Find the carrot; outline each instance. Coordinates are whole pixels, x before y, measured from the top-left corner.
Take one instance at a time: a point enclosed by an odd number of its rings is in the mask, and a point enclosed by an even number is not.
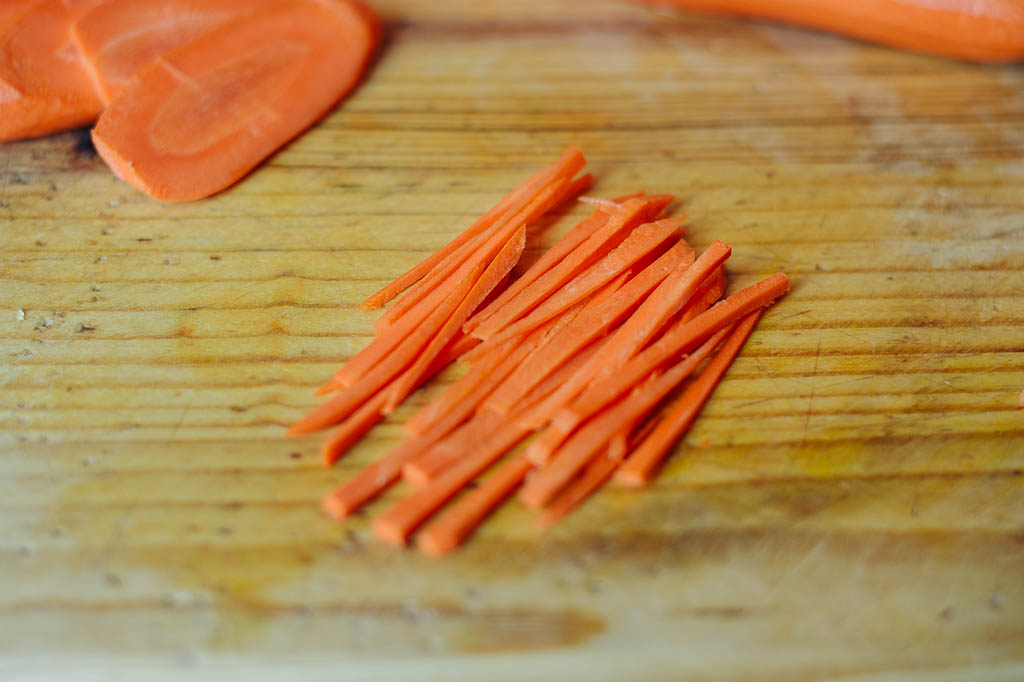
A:
[[[322,459],[325,466],[331,466],[383,418],[384,414],[382,410],[387,396],[384,391],[379,391],[376,395],[361,406],[350,416],[337,426],[322,446]]]
[[[588,184],[593,177],[588,174],[571,182],[559,182],[568,179],[556,177],[551,184],[560,187],[559,194],[531,212],[524,215],[522,211],[511,210],[502,216],[489,230],[478,234],[454,251],[428,274],[409,288],[404,295],[390,306],[376,324],[378,334],[384,331],[452,274],[459,265],[478,251],[490,236],[490,231],[498,231],[511,222],[520,220],[529,225],[572,193],[581,180]],[[537,203],[533,202],[527,206],[537,207]],[[543,190],[536,195],[541,196]]]
[[[682,219],[669,218],[642,225],[629,234],[620,244],[599,261],[578,276],[569,281],[523,318],[507,326],[500,332],[491,337],[490,343],[500,343],[530,331],[586,296],[657,249],[673,237],[678,237]]]
[[[686,431],[744,344],[756,325],[762,312],[760,308],[748,315],[739,323],[722,348],[646,438],[616,473],[616,481],[630,487],[638,487],[648,483],[673,443]]]
[[[508,412],[531,388],[539,383],[567,359],[605,333],[620,322],[656,287],[665,279],[683,256],[684,247],[677,245],[628,282],[605,302],[582,313],[549,344],[550,352],[536,355],[528,360],[514,377],[496,391],[484,405],[503,414]]]
[[[379,23],[370,9],[354,0],[290,0],[258,11],[218,27],[164,55],[138,73],[132,83],[123,88],[101,116],[92,136],[98,152],[119,177],[155,198],[172,202],[206,197],[230,186],[279,148],[321,117],[359,81],[379,40]]]
[[[389,414],[421,383],[430,364],[461,331],[461,327],[472,312],[490,295],[494,288],[512,269],[518,261],[525,247],[525,226],[521,226],[500,250],[462,300],[413,363],[412,368],[393,384],[384,407],[385,414]]]
[[[70,40],[70,26],[76,18],[102,0],[38,0],[34,2],[13,2],[4,4],[3,18],[0,22],[0,142],[42,135],[91,123],[100,115],[103,105],[95,90],[88,73]]]
[[[607,223],[610,211],[597,210],[579,223],[549,249],[544,252],[540,258],[493,301],[489,303],[466,323],[463,330],[469,333],[485,320],[503,307],[526,287],[557,264],[595,232]],[[627,200],[644,196],[642,192],[615,198],[616,206]]]
[[[610,216],[606,224],[596,231],[584,242],[553,267],[471,332],[475,336],[487,340],[497,333],[529,312],[577,275],[602,257],[624,238],[632,229],[657,215],[671,199],[645,197],[630,200],[624,203],[621,209]]]
[[[580,477],[570,483],[553,501],[541,516],[537,520],[537,525],[544,529],[553,525],[565,516],[608,480],[615,471],[621,458],[618,451],[612,453],[613,445],[609,445],[608,452],[605,457],[599,457],[590,462]]]
[[[636,388],[624,399],[597,415],[572,436],[555,454],[548,464],[534,475],[520,493],[520,499],[527,507],[536,508],[544,506],[592,459],[594,454],[607,445],[609,441],[623,425],[643,418],[673,389],[681,382],[713,351],[726,335],[725,329],[714,335],[695,352],[662,374],[655,372]]]
[[[72,37],[103,101],[107,103],[130,82],[135,74],[161,56],[222,25],[270,4],[270,0],[109,0],[80,16],[71,27]]]
[[[1006,62],[1024,59],[1024,5],[1018,0],[944,0],[940,2],[915,0],[737,0],[643,0],[651,4],[670,4],[687,10],[772,20],[830,31],[899,48],[955,58],[988,62]]]
[[[507,195],[472,225],[441,249],[368,298],[362,305],[363,309],[368,310],[380,307],[431,272],[450,255],[475,236],[491,227],[497,220],[510,211],[514,212],[529,203],[546,186],[558,178],[571,177],[581,170],[585,164],[584,156],[576,146],[569,146],[556,162],[538,171]]]
[[[615,400],[669,360],[695,347],[720,330],[733,324],[746,315],[769,304],[788,290],[790,281],[783,273],[777,273],[732,295],[691,320],[674,326],[666,331],[664,335],[630,360],[615,373],[592,385],[571,407],[561,411],[552,419],[563,431],[570,432],[579,421],[588,415],[593,414]]]
[[[462,543],[466,536],[474,530],[484,518],[518,486],[532,468],[532,463],[520,455],[509,461],[477,488],[463,498],[436,520],[432,522],[417,535],[417,546],[426,554],[432,556],[440,556],[449,552]]]
[[[467,286],[467,278],[476,279],[470,274],[476,269],[481,267],[494,256],[520,226],[529,219],[542,214],[550,206],[566,183],[562,180],[550,185],[514,216],[502,224],[500,230],[488,234],[486,240],[472,257],[463,261],[457,270],[395,324],[377,338],[336,372],[335,377],[344,386],[350,385],[374,369],[401,345],[408,346],[407,339],[433,329],[426,321],[434,318],[441,306],[458,304],[448,300],[454,288]]]

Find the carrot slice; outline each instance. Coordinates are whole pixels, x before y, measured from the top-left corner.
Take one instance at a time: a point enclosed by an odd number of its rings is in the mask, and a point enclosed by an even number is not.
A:
[[[418,534],[416,539],[417,545],[425,554],[432,556],[441,556],[456,548],[481,522],[487,515],[515,490],[533,466],[526,458],[519,456],[506,463],[492,476],[463,498],[436,520],[432,522]]]
[[[617,471],[615,477],[617,482],[630,487],[638,487],[648,484],[673,443],[687,430],[742,347],[758,322],[763,310],[757,309],[742,320],[722,348],[661,420],[648,437],[643,440],[638,448]]]
[[[683,256],[684,247],[677,244],[654,263],[645,269],[602,304],[584,312],[549,344],[550,352],[536,355],[527,361],[513,379],[502,386],[485,403],[487,407],[503,414],[507,413],[532,387],[537,385],[567,359],[592,342],[624,319],[658,284],[665,279]]]
[[[635,227],[648,221],[658,214],[673,198],[645,197],[626,201],[620,210],[610,216],[606,224],[592,234],[585,242],[575,249],[560,262],[527,287],[517,296],[508,302],[485,322],[472,331],[472,335],[487,340],[534,308],[580,273],[602,257],[623,239]]]
[[[187,43],[212,29],[266,6],[276,0],[109,0],[83,14],[72,26],[72,36],[101,97],[106,104],[128,83],[137,72],[161,56]]]
[[[29,3],[15,2],[3,8],[3,19],[0,23],[0,142],[42,135],[91,123],[100,115],[103,105],[95,90],[88,73],[70,40],[70,26],[76,18],[102,0],[41,0]]]
[[[570,145],[556,162],[540,170],[508,194],[472,225],[441,249],[368,298],[362,305],[363,309],[368,310],[380,307],[432,271],[461,246],[481,232],[486,230],[509,211],[514,212],[529,203],[548,184],[559,178],[571,177],[581,170],[586,163],[580,149]]]
[[[620,453],[611,451],[614,446],[610,444],[606,456],[597,458],[590,462],[580,477],[573,481],[558,495],[541,516],[537,520],[537,525],[542,528],[548,528],[563,518],[607,481],[615,471],[621,458]]]
[[[379,25],[372,11],[354,0],[289,0],[218,27],[154,61],[113,99],[92,133],[97,150],[118,176],[156,199],[172,201],[199,199],[225,189],[322,116],[358,82],[379,40]]]
[[[769,304],[788,290],[790,281],[783,273],[777,273],[732,295],[691,320],[673,326],[646,349],[632,358],[612,375],[590,385],[587,390],[572,406],[556,414],[553,419],[563,431],[570,432],[580,419],[594,413],[615,400],[669,360],[696,347],[721,329],[730,326],[748,314]]]
[[[382,419],[384,415],[382,410],[386,396],[385,391],[380,391],[340,424],[335,429],[324,443],[322,447],[322,459],[325,466],[331,466]]]
[[[596,416],[566,441],[546,466],[535,474],[520,493],[520,499],[527,507],[536,508],[544,506],[600,451],[623,425],[643,418],[673,389],[687,377],[721,342],[727,333],[723,330],[719,332],[692,354],[662,374],[654,373],[621,401]]]
[[[678,237],[682,219],[669,218],[642,225],[633,231],[615,248],[599,261],[566,284],[520,320],[507,326],[500,332],[491,337],[490,343],[499,343],[530,331],[589,294],[657,249],[673,237]]]
[[[415,360],[410,370],[404,373],[400,379],[394,382],[384,407],[385,414],[389,414],[422,382],[425,372],[433,361],[457,334],[461,333],[461,327],[475,309],[490,295],[494,288],[512,269],[518,261],[525,247],[525,226],[521,226],[500,250],[439,330]]]

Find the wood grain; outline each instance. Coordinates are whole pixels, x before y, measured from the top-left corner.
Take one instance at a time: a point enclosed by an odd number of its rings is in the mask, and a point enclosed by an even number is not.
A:
[[[1017,397],[1024,386],[1024,70],[982,67],[917,56],[791,29],[664,14],[623,2],[427,2],[379,1],[390,38],[370,80],[342,107],[229,192],[205,202],[156,204],[115,180],[95,156],[83,130],[0,147],[0,478],[0,676],[4,679],[227,679],[435,679],[1018,680],[1024,678],[1024,421]],[[523,509],[508,504],[460,554],[440,562],[371,543],[367,515],[338,526],[319,514],[319,497],[402,439],[399,422],[452,379],[451,371],[419,393],[331,471],[318,466],[317,437],[285,441],[282,427],[316,404],[311,390],[368,340],[376,316],[358,311],[359,300],[442,244],[527,174],[573,142],[585,150],[602,196],[642,189],[676,192],[697,246],[719,238],[735,247],[728,269],[735,288],[780,268],[793,276],[794,289],[766,318],[652,491],[607,490],[546,535]],[[575,210],[530,239],[534,256],[584,212]]]

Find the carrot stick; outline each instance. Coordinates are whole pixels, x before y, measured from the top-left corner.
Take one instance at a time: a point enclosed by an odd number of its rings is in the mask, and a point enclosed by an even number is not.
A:
[[[385,414],[389,414],[421,383],[430,364],[461,331],[461,327],[469,316],[512,269],[518,261],[525,247],[525,226],[521,226],[500,250],[449,317],[413,363],[412,367],[393,383],[383,409]]]
[[[432,522],[417,535],[417,546],[426,554],[432,556],[441,556],[456,548],[481,523],[483,519],[517,488],[534,465],[520,455],[510,460],[476,489],[470,492],[436,520]]]
[[[385,391],[380,391],[372,398],[361,406],[358,410],[336,427],[322,447],[322,458],[325,466],[331,466],[360,439],[376,425],[384,416],[382,409],[385,398]]]
[[[695,352],[660,375],[655,372],[617,404],[598,414],[571,437],[555,454],[546,466],[535,474],[520,493],[520,499],[527,507],[536,508],[544,506],[600,451],[623,425],[643,418],[673,389],[687,377],[714,349],[726,335],[724,329],[707,341]]]
[[[379,42],[379,23],[370,9],[352,0],[294,0],[272,4],[219,26],[165,54],[139,72],[102,113],[92,135],[98,153],[119,177],[152,197],[167,201],[185,201],[209,196],[233,184],[288,141],[319,119],[357,85]]]
[[[760,308],[744,317],[728,340],[703,371],[669,410],[650,434],[618,470],[615,477],[617,482],[629,487],[639,487],[649,483],[658,467],[671,447],[687,430],[748,338],[762,313]]]
[[[607,481],[615,471],[620,459],[617,454],[612,453],[610,444],[608,454],[603,457],[599,457],[591,461],[581,476],[570,483],[554,500],[541,516],[537,520],[537,525],[542,528],[548,528],[563,518]]]
[[[555,316],[628,268],[672,238],[677,237],[683,220],[670,218],[645,224],[635,229],[616,247],[603,258],[578,276],[568,282],[525,316],[491,337],[490,342],[499,343],[525,333]]]
[[[616,399],[672,358],[689,351],[720,330],[733,324],[746,315],[769,304],[788,290],[790,281],[783,273],[778,273],[746,288],[721,301],[690,321],[673,326],[646,349],[632,358],[612,375],[591,385],[570,409],[563,410],[553,418],[553,423],[558,423],[562,429],[570,431],[581,417],[595,412]]]
[[[496,391],[484,405],[503,414],[508,412],[531,388],[539,383],[567,359],[605,333],[629,314],[671,271],[682,255],[677,245],[627,283],[601,305],[584,312],[565,329],[549,345],[551,352],[537,355],[529,359],[515,376]]]
[[[625,237],[636,226],[646,222],[660,212],[669,201],[650,197],[645,197],[626,201],[620,210],[610,216],[606,224],[596,231],[584,242],[505,305],[487,320],[472,331],[472,335],[487,340],[510,324],[529,312],[577,275],[602,257]]]
[[[586,163],[578,147],[573,146],[568,148],[556,162],[538,171],[521,185],[507,195],[472,225],[441,249],[371,296],[362,305],[363,309],[368,310],[382,306],[431,271],[453,252],[473,237],[492,226],[500,217],[510,210],[514,211],[524,206],[555,178],[575,175]]]
[[[335,376],[344,385],[350,385],[376,367],[399,346],[409,345],[407,340],[422,333],[425,327],[432,331],[440,327],[440,322],[432,326],[424,321],[433,319],[440,307],[457,305],[458,301],[448,301],[452,289],[467,285],[467,277],[474,281],[480,274],[473,275],[474,270],[489,262],[521,225],[544,212],[564,186],[564,181],[559,181],[547,187],[512,219],[505,221],[499,230],[488,233],[486,242],[482,244],[473,257],[465,260],[453,274],[404,316],[392,327],[378,337],[336,372]],[[423,342],[416,349],[423,348]]]

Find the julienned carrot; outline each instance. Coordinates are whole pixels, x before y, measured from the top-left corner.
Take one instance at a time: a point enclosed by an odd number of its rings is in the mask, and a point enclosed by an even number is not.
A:
[[[436,335],[437,331],[453,313],[485,270],[487,263],[482,261],[475,264],[467,263],[466,267],[473,267],[467,274],[456,282],[456,288],[447,294],[439,307],[431,313],[424,322],[368,372],[336,395],[290,427],[288,435],[303,434],[318,430],[344,419],[358,408],[360,404],[387,384],[402,371],[414,363],[420,352]]]
[[[595,264],[568,282],[525,316],[492,336],[489,342],[499,343],[526,333],[560,313],[659,248],[674,237],[678,237],[682,219],[669,218],[642,225],[630,233],[621,243]]]
[[[432,331],[437,328],[427,324],[425,320],[434,319],[439,306],[459,304],[448,299],[454,288],[467,286],[467,277],[472,277],[471,272],[486,265],[507,242],[517,229],[534,217],[542,215],[564,188],[566,182],[562,180],[549,185],[528,204],[518,211],[516,216],[502,224],[500,230],[488,233],[486,240],[472,257],[466,259],[453,274],[390,328],[378,337],[336,372],[335,377],[343,385],[350,385],[373,370],[380,363],[400,346],[405,347],[409,345],[407,339],[416,334],[422,335],[426,330]],[[423,343],[415,349],[423,348]]]
[[[153,197],[168,201],[185,201],[209,196],[233,184],[271,154],[320,118],[357,84],[379,42],[380,30],[376,14],[355,0],[294,0],[270,5],[215,28],[164,55],[145,68],[108,104],[92,134],[98,152],[118,177]]]
[[[654,218],[672,200],[653,197],[645,197],[626,201],[620,210],[611,215],[606,224],[592,234],[587,240],[507,303],[502,308],[472,331],[472,335],[486,340],[533,309],[577,275],[601,258],[624,238],[633,228]]]
[[[563,178],[572,177],[582,169],[585,163],[582,153],[576,146],[570,146],[556,162],[540,170],[508,194],[477,221],[445,246],[364,301],[361,308],[368,310],[382,306],[410,286],[424,277],[453,252],[476,235],[490,227],[510,209],[515,210],[527,204],[546,186],[559,177]]]
[[[549,249],[545,251],[539,259],[508,287],[492,302],[487,304],[466,323],[464,330],[469,333],[520,293],[523,289],[557,264],[595,232],[607,223],[609,213],[598,209],[578,224]],[[618,198],[616,202],[641,197],[643,192]]]
[[[549,344],[550,352],[536,355],[529,359],[511,380],[498,389],[484,405],[502,414],[508,413],[530,389],[542,381],[567,359],[605,333],[624,319],[671,271],[682,256],[677,247],[672,249],[633,278],[601,305],[584,311]]]
[[[450,316],[437,331],[434,336],[414,361],[410,369],[391,385],[383,410],[388,415],[422,382],[425,373],[433,361],[455,337],[470,314],[490,295],[494,288],[512,269],[518,261],[525,247],[525,226],[521,226],[499,251]]]
[[[181,46],[214,28],[269,4],[272,0],[108,0],[83,15],[72,25],[72,36],[105,103],[109,102],[118,91],[129,83],[134,75],[162,55]]]
[[[703,359],[713,351],[725,335],[724,331],[716,334],[694,353],[661,374],[655,372],[618,403],[595,416],[561,446],[550,461],[532,477],[520,492],[520,500],[528,507],[536,508],[544,506],[599,452],[608,445],[609,441],[623,425],[643,418],[671,391],[690,374]]]
[[[686,296],[686,290],[679,291],[680,275],[687,273],[698,273],[704,270],[703,265],[695,271],[691,267],[694,263],[694,252],[684,243],[679,249],[686,249],[683,259],[634,314],[618,329],[614,331],[600,352],[534,411],[524,416],[523,425],[536,429],[542,427],[556,412],[567,404],[599,375],[612,373],[647,343],[652,334],[646,328],[651,327],[652,315],[645,315],[643,311],[652,297],[665,290],[666,284],[670,284],[670,292],[677,296]],[[554,432],[546,432],[546,438],[536,440],[536,450],[552,451],[562,441]],[[718,275],[724,279],[719,267]],[[713,293],[713,287],[707,294]],[[696,304],[691,310],[697,310]]]
[[[479,438],[467,444],[451,445],[464,455],[460,460],[435,479],[399,502],[376,520],[373,526],[375,535],[380,539],[393,544],[404,544],[410,533],[460,489],[492,464],[530,432],[518,426],[514,420],[504,420],[492,414],[478,414],[475,419],[492,420],[496,427],[481,433]],[[538,386],[524,398],[524,409],[537,402],[553,389],[560,377],[557,373]]]
[[[990,62],[1004,62],[1024,59],[1024,5],[1018,0],[945,0],[941,2],[916,0],[729,0],[642,0],[650,4],[672,4],[680,8],[704,12],[729,14],[796,24],[839,33],[900,48],[924,52],[947,57]]]
[[[478,437],[474,434],[460,439],[453,437],[440,442],[429,451],[407,463],[403,469],[403,476],[415,485],[423,485],[435,478],[465,455],[473,446]],[[596,349],[592,346],[579,354],[567,363],[548,379],[549,386],[554,387],[575,371],[578,366],[586,362]],[[494,415],[499,420],[504,419],[485,409],[482,415]],[[548,393],[548,388],[541,388],[539,393]]]
[[[386,393],[383,389],[359,407],[356,411],[337,426],[322,446],[322,459],[325,466],[331,466],[384,417],[382,409],[386,398]]]
[[[639,487],[648,483],[674,442],[686,431],[742,347],[756,325],[763,310],[757,309],[742,320],[717,354],[650,433],[617,471],[615,477],[617,482],[630,487]]]
[[[91,123],[100,115],[104,107],[95,90],[88,73],[70,41],[70,26],[75,19],[102,0],[77,0],[71,3],[60,0],[37,0],[33,2],[5,2],[2,11],[4,19],[0,27],[0,142],[46,134]]]
[[[614,374],[592,385],[573,405],[555,416],[554,421],[560,424],[564,430],[570,430],[580,417],[592,414],[619,397],[665,363],[697,346],[720,330],[733,324],[750,313],[768,305],[788,290],[790,280],[782,273],[777,273],[730,296],[688,322],[673,326],[644,350],[632,358]]]
[[[533,209],[525,214],[521,209],[516,210],[510,209],[490,227],[476,235],[453,252],[424,277],[409,287],[403,296],[391,304],[375,325],[376,333],[382,333],[447,279],[460,265],[479,251],[494,232],[502,230],[510,222],[521,222],[528,226],[568,197],[573,197],[580,186],[588,186],[593,179],[589,173],[571,182],[566,178],[556,177],[548,186],[556,185],[562,188],[559,195],[553,197],[542,205],[527,203]],[[535,196],[541,196],[543,189]]]
[[[533,466],[528,460],[521,456],[517,456],[501,466],[501,468],[458,502],[437,519],[426,526],[416,537],[417,546],[426,554],[433,556],[440,556],[449,552],[461,544],[464,540],[492,510],[513,492]]]
[[[573,481],[555,498],[542,515],[537,518],[537,524],[542,528],[548,528],[564,517],[611,477],[619,463],[619,455],[613,452],[610,444],[608,453],[604,456],[598,457],[589,463],[583,473]]]

